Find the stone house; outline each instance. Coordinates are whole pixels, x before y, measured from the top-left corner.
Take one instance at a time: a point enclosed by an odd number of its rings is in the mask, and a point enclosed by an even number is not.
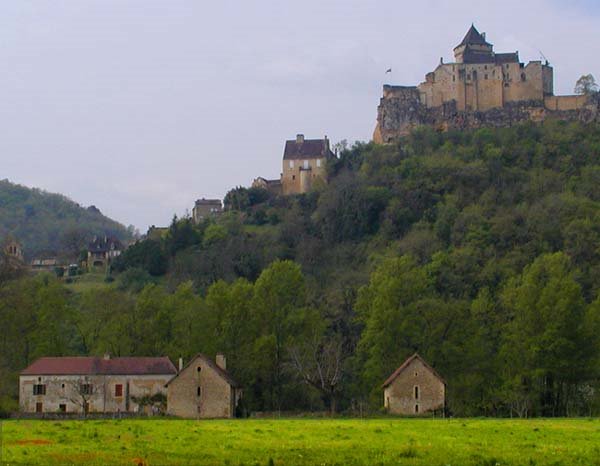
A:
[[[116,238],[106,236],[102,237],[95,236],[88,246],[88,255],[87,264],[88,268],[107,268],[112,262],[117,257],[121,254],[124,249],[123,244]]]
[[[251,186],[254,188],[259,188],[264,189],[271,193],[275,195],[282,195],[282,184],[280,179],[272,180],[266,179],[262,177],[257,177],[259,178],[254,179]]]
[[[141,412],[140,401],[144,397],[148,398],[158,394],[166,395],[165,385],[177,372],[175,367],[167,357],[123,357],[111,358],[106,354],[103,358],[95,357],[44,357],[37,360],[21,372],[19,383],[19,395],[20,411],[27,413],[96,413]]]
[[[226,370],[226,360],[224,355],[218,354],[215,361],[202,354],[198,354],[183,368],[180,360],[180,372],[166,384],[167,390],[167,414],[187,418],[233,418],[236,414],[236,409],[242,396],[242,391],[240,386]]]
[[[403,415],[420,415],[445,408],[445,392],[446,384],[442,377],[416,353],[404,362],[383,384],[384,394],[384,406],[389,413]]]
[[[312,187],[314,182],[318,179],[326,180],[326,167],[328,160],[335,157],[330,148],[329,140],[326,136],[322,139],[305,139],[303,134],[298,134],[295,140],[290,140],[286,141],[283,158],[281,179],[282,191],[283,195],[307,193]]]
[[[200,223],[205,219],[219,214],[223,211],[222,202],[220,199],[207,199],[203,198],[196,201],[192,211],[192,218],[195,223]]]

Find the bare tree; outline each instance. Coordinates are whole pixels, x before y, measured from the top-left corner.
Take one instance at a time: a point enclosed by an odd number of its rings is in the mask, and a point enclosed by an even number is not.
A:
[[[333,337],[329,338],[315,334],[312,338],[290,348],[290,353],[293,365],[299,375],[305,383],[317,389],[325,403],[329,406],[330,414],[334,415],[337,408],[337,401],[340,394],[340,388],[343,376],[344,350],[341,339]]]
[[[87,377],[83,377],[75,379],[68,382],[69,388],[69,398],[71,402],[80,407],[85,418],[89,411],[90,401],[99,391],[99,385],[95,384],[93,380]]]

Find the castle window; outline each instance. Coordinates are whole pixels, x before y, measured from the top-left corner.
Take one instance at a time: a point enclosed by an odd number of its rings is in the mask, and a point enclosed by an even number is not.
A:
[[[485,74],[484,77],[485,80],[488,80],[488,74]]]
[[[291,160],[289,162],[289,168],[292,169],[294,168],[294,162],[295,161]]]
[[[197,388],[197,397],[201,397],[201,388],[199,385]]]
[[[415,414],[418,414],[419,412],[419,406],[417,403],[415,406]]]
[[[321,167],[321,159],[317,159],[316,164],[317,167]]]
[[[453,82],[457,81],[456,80],[456,76],[454,74],[452,77]]]
[[[414,399],[417,400],[419,399],[419,386],[415,386],[414,389]]]
[[[303,164],[304,168],[304,169],[308,169],[309,168],[309,164],[308,160],[304,160]]]
[[[123,395],[123,385],[121,384],[116,384],[115,387],[115,397],[122,397]]]

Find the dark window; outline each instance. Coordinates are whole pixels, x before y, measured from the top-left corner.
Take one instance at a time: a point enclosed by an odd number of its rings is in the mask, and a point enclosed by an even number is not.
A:
[[[66,411],[66,404],[59,404],[59,412],[65,413]]]
[[[45,395],[46,393],[46,385],[44,384],[35,384],[37,385],[33,385],[33,395]]]
[[[419,398],[419,388],[420,387],[416,386],[414,388],[414,397],[417,401]]]
[[[115,387],[115,397],[122,397],[123,395],[123,385],[121,384],[116,384]]]
[[[201,368],[199,365],[197,368],[197,372],[200,373],[201,372]]]
[[[419,413],[419,406],[417,403],[415,406],[415,413]]]
[[[201,388],[199,385],[197,388],[197,396],[200,397],[201,395]]]
[[[484,77],[485,80],[488,80],[488,76],[489,78],[488,74],[485,74]]]
[[[93,385],[88,383],[86,383],[80,385],[80,393],[83,395],[92,395],[93,393]]]
[[[521,79],[522,81],[526,81],[526,74],[524,73],[521,74]]]

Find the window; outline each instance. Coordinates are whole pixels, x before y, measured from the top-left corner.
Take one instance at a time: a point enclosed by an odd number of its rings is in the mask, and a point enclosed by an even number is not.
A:
[[[485,74],[484,77],[485,80],[488,80],[489,77],[488,74]]]
[[[197,368],[197,372],[200,373],[201,372],[201,368],[199,365]]]
[[[43,403],[39,402],[37,402],[36,405],[36,413],[42,413],[43,411]]]
[[[289,162],[289,168],[292,169],[294,168],[294,162],[295,161],[291,160]]]
[[[121,384],[116,384],[115,387],[115,397],[122,397],[123,395],[123,385]]]
[[[316,164],[317,167],[321,167],[321,159],[317,159]]]
[[[64,413],[66,412],[66,404],[59,404],[59,412]]]
[[[419,386],[415,386],[414,389],[414,397],[417,401],[419,398]]]
[[[295,180],[295,175],[293,175],[292,178],[292,180]]]
[[[80,385],[80,393],[83,395],[92,395],[93,393],[93,385],[88,383],[85,383]]]
[[[521,75],[521,79],[524,83],[526,80],[526,75],[527,74],[523,73]]]
[[[308,160],[304,160],[303,164],[304,168],[304,169],[308,169],[309,167],[309,162]]]
[[[414,375],[416,377],[418,377],[418,372],[415,372]]]
[[[415,406],[415,413],[418,414],[419,412],[419,406],[417,403]]]
[[[457,81],[456,80],[456,76],[454,74],[452,77],[453,82]]]
[[[46,385],[44,384],[35,384],[37,385],[33,385],[33,395],[45,395],[46,393]]]
[[[201,395],[201,388],[199,385],[197,388],[197,397],[200,397]]]

